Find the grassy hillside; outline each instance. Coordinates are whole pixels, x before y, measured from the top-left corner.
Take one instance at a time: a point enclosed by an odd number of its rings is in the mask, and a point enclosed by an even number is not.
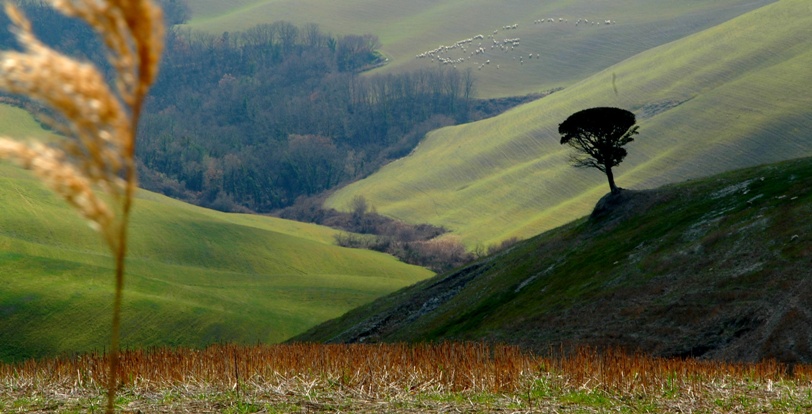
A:
[[[35,119],[26,111],[17,107],[0,102],[0,130],[4,135],[16,137],[25,136],[43,140],[47,140],[50,134],[46,131],[42,129]]]
[[[519,344],[539,350],[568,345],[618,346],[659,355],[741,360],[772,358],[787,362],[812,360],[812,288],[809,271],[812,262],[812,157],[717,175],[716,176],[646,191],[623,190],[620,197],[604,198],[593,214],[520,243],[507,251],[402,290],[313,329],[295,340],[343,342],[347,341],[486,340]]]
[[[461,69],[473,68],[477,76],[480,95],[488,97],[526,94],[568,85],[638,53],[713,26],[740,14],[771,2],[771,0],[717,0],[712,2],[653,0],[627,0],[607,2],[580,0],[541,2],[534,0],[516,0],[509,3],[483,0],[406,1],[388,0],[348,0],[337,2],[318,0],[241,0],[226,2],[215,0],[190,0],[193,11],[192,27],[216,33],[246,29],[256,24],[284,20],[300,23],[316,23],[326,31],[338,34],[376,34],[383,43],[382,51],[391,61],[382,71],[402,70],[439,65],[427,59],[415,59],[420,53],[482,34],[487,37],[470,45],[483,44],[486,53],[472,56],[473,49],[452,51],[447,57],[454,58],[465,57],[466,61],[456,66]],[[520,46],[508,51],[489,48],[494,40],[501,41],[508,38],[521,38]],[[554,23],[533,24],[543,18],[556,18]],[[503,26],[518,24],[518,29],[503,30]],[[540,59],[528,59],[530,53],[542,55]],[[588,19],[590,23],[575,24],[579,19]],[[476,71],[488,59],[491,64]],[[526,63],[519,63],[519,57],[525,57]],[[614,24],[602,24],[611,19]]]
[[[144,190],[138,194],[132,225],[122,329],[122,346],[184,345],[199,346],[216,342],[277,342],[384,294],[430,276],[430,271],[401,263],[389,256],[369,251],[340,248],[333,244],[333,229],[267,217],[221,213],[185,204]],[[108,344],[113,284],[113,262],[97,234],[70,208],[25,171],[0,162],[0,345],[0,361],[103,348]],[[48,137],[26,112],[0,106],[0,129],[16,135]]]
[[[354,196],[363,195],[379,212],[410,222],[426,222],[449,227],[471,246],[491,243],[513,236],[526,237],[565,223],[587,212],[608,189],[605,177],[596,170],[578,170],[568,166],[569,147],[559,145],[557,125],[577,110],[597,106],[614,106],[631,109],[637,114],[641,134],[628,147],[630,155],[615,172],[618,186],[640,189],[737,168],[812,154],[812,70],[812,50],[807,39],[812,38],[812,15],[809,2],[801,0],[783,0],[682,40],[652,49],[602,71],[564,90],[491,119],[431,132],[411,155],[385,166],[381,171],[336,193],[327,203],[332,207],[345,208]]]

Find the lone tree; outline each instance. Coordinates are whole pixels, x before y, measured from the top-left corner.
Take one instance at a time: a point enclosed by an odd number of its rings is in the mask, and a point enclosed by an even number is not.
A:
[[[611,167],[617,166],[627,156],[627,151],[622,147],[633,140],[632,136],[637,134],[638,127],[633,113],[623,109],[610,107],[600,107],[587,109],[574,113],[558,126],[561,137],[561,144],[568,144],[577,151],[570,159],[575,167],[591,167],[596,168],[606,174],[612,194],[617,194],[620,190],[615,184]]]

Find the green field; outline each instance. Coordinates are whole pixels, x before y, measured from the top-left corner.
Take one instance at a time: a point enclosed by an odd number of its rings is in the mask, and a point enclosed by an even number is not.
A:
[[[0,130],[3,135],[14,137],[25,137],[34,138],[42,140],[48,140],[51,136],[47,131],[43,130],[34,118],[26,111],[17,107],[9,105],[4,103],[0,103]]]
[[[600,72],[546,98],[521,106],[494,118],[431,132],[411,155],[390,164],[377,173],[345,188],[327,200],[330,207],[346,208],[352,198],[361,194],[381,213],[412,223],[426,222],[449,227],[470,246],[492,243],[513,236],[524,238],[565,223],[588,213],[597,200],[609,190],[604,176],[596,170],[579,170],[568,166],[569,147],[559,145],[558,124],[578,110],[596,106],[616,106],[633,110],[638,116],[640,135],[628,147],[629,155],[615,172],[619,187],[640,189],[737,168],[812,154],[812,52],[808,39],[812,38],[812,4],[803,0],[782,0],[687,38],[649,50]]]
[[[628,0],[596,2],[589,0],[550,1],[516,0],[509,3],[483,0],[406,1],[390,0],[238,0],[227,2],[216,0],[190,0],[193,15],[190,27],[215,33],[243,30],[257,24],[285,20],[298,24],[316,23],[325,31],[336,34],[355,34],[372,33],[379,37],[383,45],[381,51],[391,60],[381,71],[398,71],[438,65],[427,59],[415,59],[419,53],[481,34],[487,37],[471,45],[482,43],[486,53],[470,57],[473,47],[465,53],[457,50],[448,57],[465,57],[467,61],[456,66],[460,69],[473,68],[477,78],[479,94],[484,97],[521,95],[569,85],[638,53],[713,26],[773,1],[769,0],[719,0],[711,1]],[[494,39],[521,38],[520,46],[507,52],[489,48],[494,40],[488,38],[496,29]],[[531,53],[541,55],[541,59],[529,59],[523,65],[518,59]],[[533,24],[541,18],[556,18],[554,23]],[[586,19],[600,24],[575,24],[578,19]],[[518,29],[502,30],[505,25],[519,24]],[[488,59],[491,64],[477,70]],[[605,20],[613,20],[613,24],[605,25]]]
[[[183,345],[200,346],[221,341],[254,342],[278,342],[381,295],[430,276],[429,270],[403,264],[392,257],[369,251],[341,248],[333,244],[333,229],[268,217],[221,213],[186,204],[143,190],[138,194],[132,225],[123,317],[122,346]],[[113,261],[96,233],[70,208],[25,171],[0,162],[0,343],[0,361],[103,348],[108,343],[113,293]],[[44,134],[26,112],[1,106],[2,125],[22,136]]]
[[[332,244],[332,229],[266,217],[226,214],[198,208],[145,191],[139,193],[131,229],[131,243],[123,318],[123,347],[169,344],[194,346],[223,341],[254,342],[279,342],[305,329],[391,291],[430,276],[430,271],[401,263],[389,256],[368,251],[340,248]],[[0,173],[0,294],[0,360],[102,348],[108,341],[112,293],[112,261],[96,234],[60,200],[16,168],[2,164]]]

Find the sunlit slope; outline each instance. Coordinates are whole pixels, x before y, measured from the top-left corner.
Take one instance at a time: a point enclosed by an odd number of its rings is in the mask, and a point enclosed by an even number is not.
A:
[[[581,170],[568,166],[569,147],[560,146],[557,125],[575,111],[593,106],[619,106],[637,112],[641,134],[628,147],[630,154],[615,173],[619,187],[643,188],[740,167],[812,154],[812,31],[812,3],[802,0],[784,0],[688,38],[645,52],[549,97],[515,109],[500,116],[472,124],[446,128],[430,134],[409,157],[394,162],[372,176],[345,188],[327,201],[330,206],[345,208],[353,196],[363,195],[382,213],[412,222],[426,222],[448,226],[472,246],[514,236],[525,237],[562,224],[588,213],[599,197],[609,190],[604,176],[596,170]]]
[[[46,130],[43,130],[33,117],[25,110],[0,102],[0,133],[4,135],[15,137],[20,136],[26,136],[41,139],[48,139],[50,135]]]
[[[123,343],[125,347],[171,344],[202,345],[214,342],[278,342],[370,300],[432,275],[428,270],[403,264],[392,257],[368,251],[347,249],[332,245],[333,229],[265,217],[226,214],[195,207],[153,193],[139,192],[133,220],[123,315]],[[112,260],[96,234],[69,208],[25,172],[5,164],[0,164],[0,335],[0,360],[103,348],[108,342],[112,294]]]
[[[724,0],[704,1],[638,0],[603,1],[581,0],[555,1],[517,0],[506,2],[483,0],[404,1],[390,0],[241,0],[226,2],[215,0],[191,0],[193,13],[191,27],[217,33],[246,29],[257,24],[285,20],[299,24],[316,23],[325,31],[337,34],[376,34],[383,44],[382,51],[390,60],[382,70],[388,71],[430,67],[440,64],[429,59],[415,59],[416,55],[443,45],[450,46],[458,41],[481,35],[485,37],[467,45],[465,53],[460,49],[450,51],[445,57],[467,59],[456,65],[459,69],[472,68],[476,74],[480,96],[520,95],[567,85],[643,51],[710,27],[768,3],[773,0]],[[496,41],[521,38],[515,49],[503,50],[489,47]],[[485,52],[472,56],[480,42]],[[503,30],[504,26],[518,24],[517,29]],[[580,19],[588,19],[589,23],[575,24]],[[528,59],[530,53],[542,57]],[[545,23],[535,24],[539,19],[545,19]],[[479,69],[487,60],[491,63]]]

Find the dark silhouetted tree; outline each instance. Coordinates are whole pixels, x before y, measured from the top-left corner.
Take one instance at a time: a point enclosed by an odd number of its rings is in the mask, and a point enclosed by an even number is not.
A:
[[[638,127],[633,113],[624,109],[608,107],[600,107],[587,109],[574,113],[558,126],[561,137],[561,144],[568,144],[577,151],[571,159],[574,166],[596,168],[605,173],[608,179],[611,192],[616,195],[619,191],[614,181],[612,167],[617,166],[626,157],[627,151],[622,147],[632,141],[632,136],[637,134]]]

